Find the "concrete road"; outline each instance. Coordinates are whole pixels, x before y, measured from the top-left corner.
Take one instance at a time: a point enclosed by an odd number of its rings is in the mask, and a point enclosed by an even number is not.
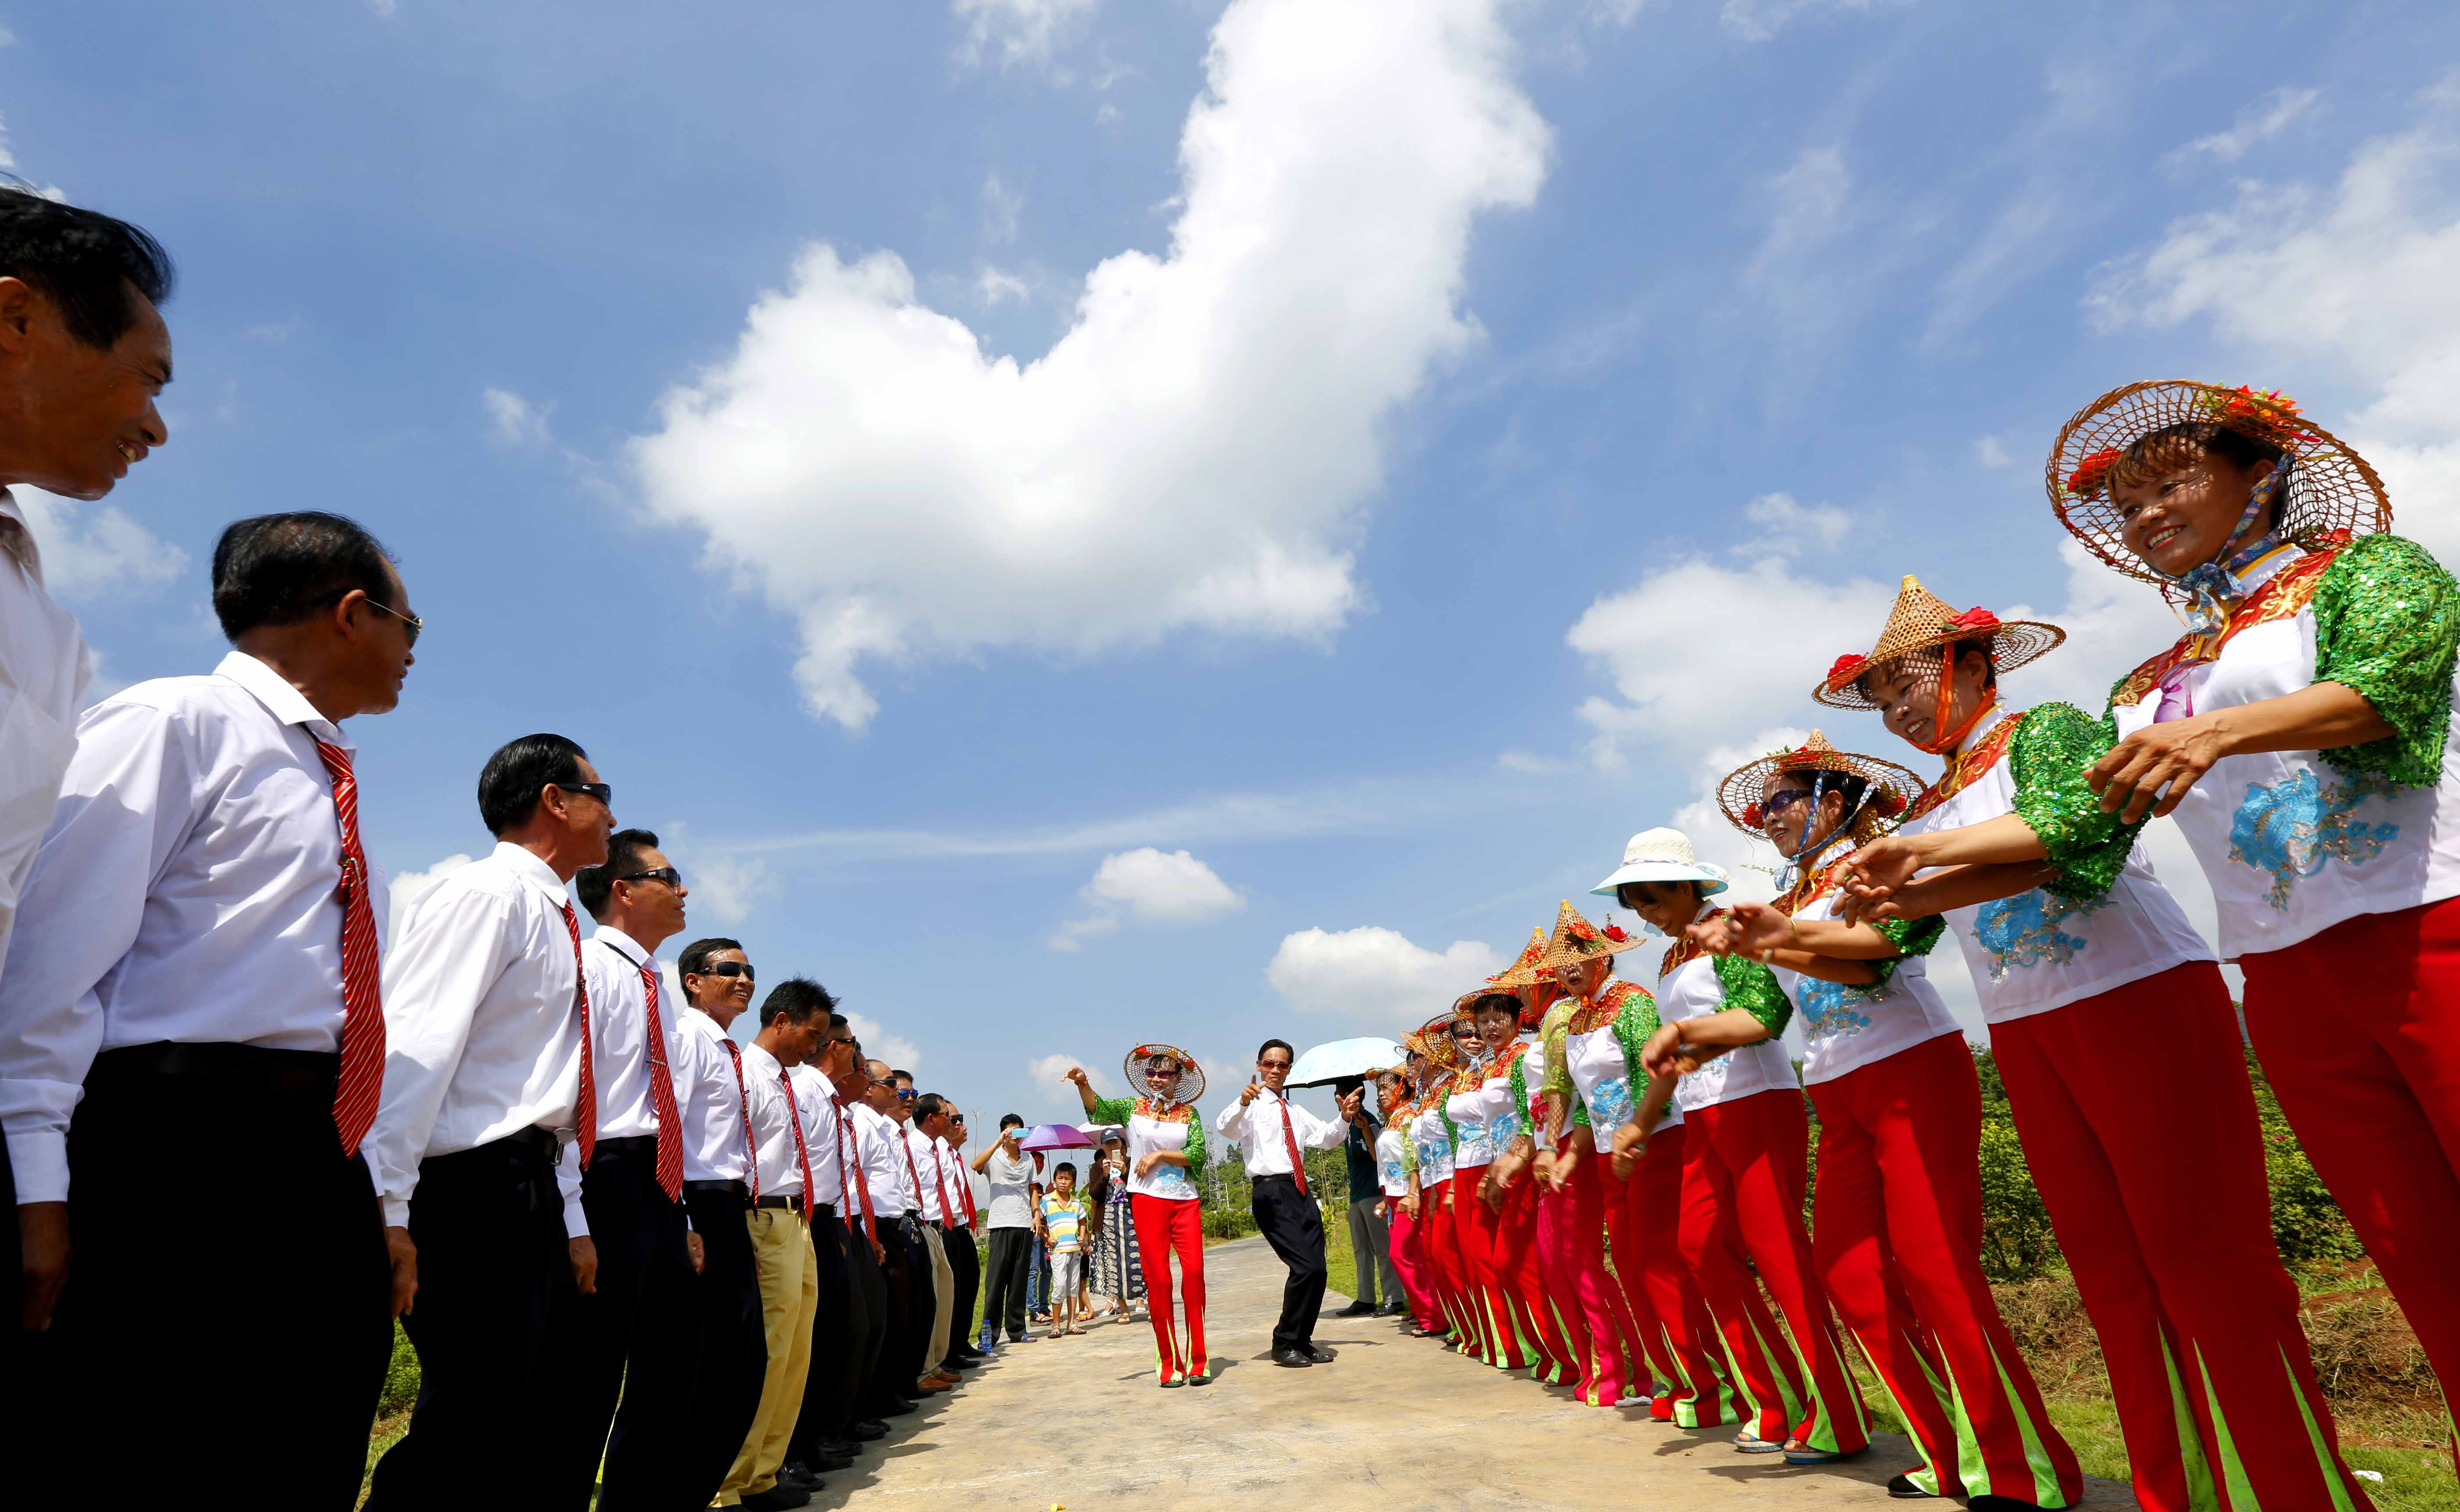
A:
[[[1732,1451],[1729,1430],[1688,1432],[1650,1421],[1644,1409],[1601,1409],[1402,1335],[1390,1320],[1323,1320],[1316,1342],[1340,1354],[1336,1363],[1298,1371],[1273,1367],[1266,1355],[1284,1271],[1261,1239],[1207,1251],[1208,1334],[1220,1378],[1209,1388],[1157,1390],[1150,1328],[1142,1323],[1094,1325],[1085,1336],[1011,1348],[960,1388],[894,1424],[897,1431],[815,1496],[815,1508],[1048,1511],[1056,1502],[1074,1512],[1321,1512],[1327,1500],[1374,1512],[1471,1508],[1752,1512],[1889,1508],[1884,1481],[1916,1460],[1902,1438],[1885,1435],[1857,1462],[1801,1470]],[[2136,1508],[2126,1488],[2096,1481],[2084,1506],[2096,1512]]]

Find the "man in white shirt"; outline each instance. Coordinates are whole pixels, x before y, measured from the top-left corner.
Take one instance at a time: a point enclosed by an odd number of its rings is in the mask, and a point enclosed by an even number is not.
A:
[[[935,1362],[943,1376],[953,1377],[984,1357],[970,1348],[964,1334],[971,1319],[972,1289],[976,1269],[971,1233],[960,1197],[964,1186],[963,1164],[955,1160],[948,1137],[956,1119],[956,1106],[939,1094],[922,1094],[912,1102],[912,1137],[921,1140],[916,1155],[922,1182],[929,1187],[936,1222],[928,1232],[936,1247]],[[909,1076],[900,1087],[913,1084]]]
[[[1341,1101],[1342,1120],[1327,1122],[1286,1101],[1283,1088],[1296,1054],[1287,1042],[1274,1038],[1259,1048],[1256,1080],[1217,1118],[1217,1132],[1237,1144],[1252,1182],[1252,1208],[1262,1232],[1288,1269],[1282,1312],[1272,1337],[1274,1363],[1291,1368],[1330,1362],[1334,1355],[1314,1346],[1312,1334],[1327,1281],[1321,1210],[1306,1183],[1304,1151],[1335,1147],[1345,1141],[1348,1120],[1358,1113],[1362,1093],[1354,1091]]]
[[[658,946],[683,930],[689,891],[649,830],[627,828],[609,836],[605,863],[577,872],[573,891],[599,927],[582,951],[596,1116],[594,1149],[584,1171],[570,1162],[558,1170],[565,1186],[578,1181],[598,1262],[594,1292],[557,1314],[545,1366],[563,1419],[540,1447],[542,1457],[562,1456],[555,1500],[582,1509],[598,1487],[598,1512],[670,1508],[690,1379],[678,1340],[691,1337],[690,1297],[702,1241],[690,1230],[684,1205],[685,1138],[677,1098],[678,1005],[665,999]]]
[[[124,222],[21,189],[0,187],[0,956],[5,956],[36,849],[48,828],[74,742],[73,729],[91,679],[91,660],[75,620],[47,591],[40,552],[11,487],[24,485],[78,499],[98,499],[167,435],[155,398],[171,378],[171,342],[158,310],[175,281],[170,258],[149,235]],[[23,1360],[27,1333],[46,1328],[68,1269],[68,1214],[57,1204],[18,1202],[6,1144],[0,1144],[0,1420],[15,1420],[16,1387],[33,1385]],[[14,1091],[0,1080],[0,1124],[15,1114]],[[20,1237],[32,1262],[32,1285],[20,1287]],[[30,1404],[50,1394],[32,1389]]]
[[[553,1310],[593,1288],[597,1262],[578,1187],[558,1182],[559,1162],[585,1159],[595,1145],[594,1100],[580,1097],[591,1069],[584,1043],[581,930],[565,886],[580,869],[604,863],[613,824],[610,791],[577,743],[540,733],[512,741],[490,756],[477,782],[480,819],[498,841],[491,854],[447,874],[411,907],[385,963],[384,1001],[389,1045],[383,1096],[369,1141],[392,1263],[394,1305],[421,1359],[422,1389],[407,1436],[379,1460],[368,1506],[377,1512],[469,1506],[477,1475],[486,1477],[482,1500],[509,1506],[547,1501],[553,1469],[539,1441],[546,1396],[562,1386],[542,1374],[543,1352]]]
[[[956,1281],[952,1313],[955,1322],[946,1364],[951,1368],[968,1368],[987,1360],[988,1352],[976,1347],[969,1329],[981,1283],[981,1258],[976,1250],[978,1214],[970,1176],[963,1152],[967,1141],[964,1116],[951,1100],[942,1098],[947,1120],[939,1140],[948,1191],[952,1204],[943,1243]]]
[[[894,1113],[899,1102],[893,1072],[883,1061],[868,1060],[863,1104],[857,1112],[857,1127],[886,1257],[882,1264],[888,1290],[889,1318],[881,1358],[880,1395],[883,1405],[875,1408],[875,1416],[885,1418],[912,1411],[916,1399],[927,1394],[917,1386],[926,1370],[924,1356],[933,1317],[932,1269],[920,1236],[921,1224],[906,1163],[902,1125]]]
[[[834,1086],[836,1074],[858,1058],[859,1043],[847,1018],[833,1013],[822,1054],[789,1072],[810,1141],[814,1185],[811,1231],[816,1270],[818,1296],[807,1378],[800,1413],[789,1442],[784,1476],[817,1490],[823,1471],[850,1466],[858,1446],[852,1434],[862,1356],[871,1347],[868,1319],[859,1302],[855,1252],[871,1245],[854,1168],[859,1158],[843,1138],[845,1124]]]
[[[753,1422],[722,1483],[715,1504],[770,1509],[808,1505],[809,1490],[779,1476],[806,1387],[818,1285],[815,1250],[805,1225],[805,1194],[817,1182],[822,1150],[813,1143],[820,1131],[807,1128],[787,1071],[822,1052],[829,1039],[834,1001],[816,982],[792,976],[772,989],[760,1010],[763,1027],[741,1056],[763,1186],[746,1222],[758,1269],[767,1353],[761,1393]]]
[[[982,1346],[989,1349],[1004,1334],[1009,1343],[1030,1342],[1027,1328],[1027,1273],[1032,1258],[1032,1219],[1029,1190],[1030,1172],[1017,1143],[1026,1125],[1019,1114],[1007,1113],[1000,1121],[998,1141],[973,1159],[972,1169],[985,1174],[990,1193],[987,1207],[988,1275],[983,1314]]]
[[[685,947],[675,962],[684,995],[690,1004],[676,1039],[675,1082],[685,1131],[685,1201],[705,1259],[689,1306],[690,1334],[676,1342],[687,1357],[669,1364],[645,1363],[644,1373],[689,1382],[682,1418],[687,1426],[672,1467],[675,1507],[705,1506],[714,1497],[748,1433],[757,1410],[767,1357],[759,1282],[747,1222],[759,1184],[741,1048],[727,1032],[754,994],[755,974],[739,940],[707,936]]]
[[[853,1412],[856,1418],[845,1431],[847,1440],[859,1442],[886,1436],[885,1411],[904,1408],[908,1399],[888,1390],[892,1384],[883,1366],[891,1334],[892,1317],[885,1263],[888,1257],[884,1218],[880,1211],[872,1175],[874,1165],[862,1132],[871,1112],[863,1103],[870,1087],[870,1069],[858,1041],[846,1064],[832,1078],[842,1148],[848,1157],[847,1179],[856,1186],[847,1214],[864,1218],[864,1242],[852,1246],[855,1303],[862,1313]]]
[[[57,810],[35,862],[0,988],[0,1061],[21,1202],[62,1211],[75,1247],[53,1323],[45,1418],[21,1439],[83,1484],[125,1437],[120,1418],[133,1363],[174,1350],[206,1368],[216,1387],[165,1429],[200,1482],[289,1502],[349,1503],[392,1341],[382,1231],[361,1146],[385,1068],[376,920],[386,910],[384,883],[365,866],[348,719],[395,705],[418,626],[388,556],[369,534],[336,515],[283,514],[240,521],[224,531],[214,556],[214,605],[234,649],[212,675],[144,682],[87,710]],[[157,1308],[166,1263],[177,1263],[183,1302]],[[177,1206],[178,1253],[166,1255],[164,1200]]]
[[[922,1369],[914,1390],[924,1396],[953,1388],[961,1378],[942,1365],[952,1322],[952,1276],[941,1244],[942,1208],[935,1184],[928,1178],[931,1141],[913,1125],[919,1096],[909,1072],[893,1070],[882,1111],[897,1124],[901,1144],[901,1174],[910,1193],[912,1244],[920,1264],[915,1279],[914,1305],[918,1313],[917,1328]]]

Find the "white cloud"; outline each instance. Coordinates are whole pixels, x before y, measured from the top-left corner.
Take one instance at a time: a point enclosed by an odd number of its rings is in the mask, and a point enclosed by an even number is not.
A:
[[[1992,469],[2004,469],[2013,465],[2013,458],[1997,435],[1986,435],[1977,439],[1974,445],[1976,458],[1983,466]]]
[[[1031,294],[1031,284],[1026,277],[985,263],[976,278],[976,291],[981,302],[986,307],[994,307],[1013,300],[1024,300]]]
[[[474,858],[466,853],[455,853],[440,860],[426,870],[393,874],[389,878],[388,940],[398,938],[399,928],[410,906],[422,896],[448,873],[472,863]]]
[[[838,1011],[843,1014],[860,1042],[865,1058],[886,1061],[893,1069],[906,1070],[920,1076],[921,1054],[914,1042],[904,1037],[888,1033],[879,1021],[864,1014],[844,1008],[841,1003]]]
[[[1788,492],[1758,495],[1746,506],[1745,514],[1748,521],[1786,534],[1767,543],[1765,550],[1791,556],[1799,552],[1803,536],[1814,537],[1820,544],[1832,548],[1841,543],[1853,523],[1848,512],[1831,505],[1801,506]]]
[[[2312,108],[2320,97],[2319,89],[2293,89],[2284,87],[2241,109],[2230,130],[2195,139],[2169,156],[2174,165],[2195,155],[2203,154],[2222,162],[2236,162],[2255,146],[2275,137]]]
[[[827,244],[806,248],[786,289],[760,299],[732,355],[663,398],[660,429],[631,448],[646,497],[656,516],[707,532],[710,558],[799,621],[804,652],[795,672],[809,710],[859,729],[878,712],[864,665],[1012,647],[1085,656],[1189,629],[1323,641],[1364,605],[1352,552],[1385,467],[1384,421],[1480,332],[1461,304],[1470,231],[1480,212],[1528,204],[1543,177],[1549,133],[1513,80],[1500,0],[1432,0],[1397,8],[1322,0],[1235,0],[1214,30],[1205,91],[1189,111],[1180,143],[1183,188],[1166,256],[1123,251],[1091,271],[1068,332],[1040,359],[991,358],[965,324],[918,303],[913,274],[892,251],[846,259]]]
[[[481,398],[498,440],[508,444],[545,443],[549,438],[547,419],[553,406],[536,406],[517,392],[490,386],[483,390]]]
[[[1459,940],[1441,953],[1417,945],[1394,930],[1370,926],[1331,933],[1316,927],[1285,935],[1265,971],[1268,982],[1301,1012],[1343,1014],[1387,1027],[1401,1020],[1421,1021],[1505,965],[1506,959],[1484,941]]]
[[[1585,10],[1586,18],[1592,25],[1601,27],[1628,27],[1646,7],[1648,0],[1588,0]]]
[[[1050,941],[1052,948],[1065,951],[1078,950],[1083,939],[1114,932],[1122,922],[1182,924],[1201,922],[1245,908],[1245,898],[1220,879],[1207,864],[1184,850],[1172,852],[1147,847],[1106,856],[1079,894],[1092,910],[1086,916],[1064,924]]]
[[[695,919],[732,927],[740,924],[761,901],[775,891],[776,879],[766,863],[755,857],[714,856],[695,859],[682,869],[689,895],[688,908]]]
[[[1561,775],[1571,765],[1559,758],[1549,757],[1516,748],[1504,750],[1495,760],[1498,769],[1530,776],[1548,777]]]
[[[1578,711],[1594,732],[1589,753],[1602,770],[1622,770],[1627,744],[1644,741],[1684,762],[1735,727],[1773,726],[1803,708],[1813,684],[1835,655],[1875,639],[1896,596],[1896,588],[1861,578],[1835,584],[1798,575],[1791,564],[1772,556],[1735,569],[1693,559],[1650,574],[1629,591],[1599,597],[1571,627],[1565,640],[1609,678],[1621,702],[1593,695]],[[1771,623],[1812,624],[1837,643],[1834,647],[1749,633],[1748,626]]]
[[[1106,1063],[1098,1060],[1090,1060],[1065,1053],[1055,1053],[1031,1060],[1026,1066],[1027,1081],[1034,1090],[1044,1090],[1054,1086],[1067,1089],[1072,1098],[1073,1086],[1066,1079],[1066,1073],[1072,1068],[1083,1068],[1097,1095],[1117,1095],[1112,1091],[1113,1083],[1107,1074]]]
[[[967,34],[959,53],[968,63],[980,63],[987,50],[996,42],[1003,70],[1017,63],[1047,61],[1055,44],[1097,8],[1100,0],[950,0],[953,13],[967,24]]]
[[[2415,127],[2363,142],[2334,185],[2241,180],[2230,207],[2174,221],[2156,244],[2113,265],[2088,304],[2104,329],[2140,326],[2163,331],[2199,321],[2253,368],[2222,379],[2292,390],[2318,421],[2358,449],[2380,471],[2398,512],[2398,526],[2449,562],[2460,560],[2460,193],[2452,170],[2460,160],[2460,74],[2423,95]]]
[[[1874,0],[1724,0],[1719,15],[1726,32],[1749,41],[1768,41],[1803,13],[1818,10],[1849,10],[1865,13],[1874,8]]]
[[[397,0],[367,0],[368,8],[372,14],[382,19],[392,19],[397,13]]]
[[[117,507],[70,499],[20,485],[11,490],[40,550],[46,583],[51,592],[61,598],[77,599],[168,582],[184,571],[188,561],[185,552],[159,539]]]
[[[1767,233],[1740,281],[1754,302],[1774,318],[1789,346],[1797,346],[1822,338],[1851,318],[1856,303],[1847,297],[1846,281],[1865,270],[1867,257],[1839,257],[1835,245],[1852,226],[1855,179],[1839,143],[1820,143],[1804,148],[1785,171],[1769,181],[1770,213]]]
[[[1024,201],[1023,196],[1007,188],[996,172],[986,176],[982,192],[983,235],[986,241],[996,243],[1011,242],[1016,239]]]

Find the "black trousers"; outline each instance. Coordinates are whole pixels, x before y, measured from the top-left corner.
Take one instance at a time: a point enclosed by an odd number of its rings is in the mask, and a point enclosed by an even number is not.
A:
[[[1029,1268],[1036,1248],[1030,1228],[994,1228],[988,1230],[987,1285],[983,1316],[986,1325],[995,1334],[1003,1330],[1009,1340],[1023,1339],[1027,1331],[1027,1299]]]
[[[936,1290],[933,1267],[922,1234],[921,1220],[911,1212],[882,1227],[883,1240],[891,1254],[890,1287],[895,1313],[886,1349],[891,1388],[905,1393],[938,1363],[925,1360],[934,1320]],[[901,1299],[898,1272],[901,1267],[904,1277]]]
[[[69,1133],[71,1270],[51,1331],[29,1339],[41,1390],[32,1416],[0,1426],[10,1441],[7,1502],[28,1507],[83,1502],[131,1469],[133,1446],[214,1502],[345,1512],[353,1504],[391,1352],[390,1278],[381,1218],[365,1161],[343,1155],[331,1114],[337,1056],[223,1044],[132,1046],[96,1057]],[[176,1361],[200,1386],[150,1418],[138,1441],[128,1435],[131,1405],[154,1397]]]
[[[881,1408],[891,1405],[886,1394],[887,1373],[882,1369],[890,1321],[887,1276],[867,1237],[849,1228],[849,1250],[854,1299],[862,1315],[864,1332],[861,1354],[858,1364],[856,1399],[852,1415],[854,1421],[880,1417]]]
[[[593,1292],[575,1296],[553,1317],[546,1354],[545,1377],[557,1384],[547,1406],[556,1418],[537,1448],[552,1482],[548,1506],[585,1512],[602,1479],[599,1512],[664,1511],[673,1505],[672,1473],[676,1464],[691,1378],[689,1369],[646,1370],[647,1362],[688,1360],[694,1337],[686,1305],[692,1284],[684,1205],[668,1199],[656,1179],[654,1136],[597,1140],[582,1183],[583,1200],[598,1262]]]
[[[953,1300],[949,1360],[959,1359],[965,1348],[974,1343],[972,1325],[974,1304],[980,1284],[981,1262],[976,1250],[974,1232],[970,1228],[950,1227],[943,1232],[944,1251],[952,1272]]]
[[[821,1442],[841,1440],[852,1416],[860,1380],[860,1364],[868,1321],[859,1311],[851,1247],[854,1242],[832,1205],[821,1205],[815,1212],[810,1229],[817,1274],[817,1298],[808,1376],[796,1424],[788,1445],[787,1461],[808,1461]]]
[[[687,1187],[685,1198],[693,1229],[703,1239],[705,1263],[685,1302],[689,1357],[662,1361],[636,1352],[637,1381],[670,1371],[689,1381],[672,1471],[670,1507],[703,1507],[712,1500],[752,1427],[764,1382],[767,1354],[764,1322],[754,1257],[745,1221],[749,1192],[736,1184],[734,1191],[709,1186]]]
[[[1255,1177],[1252,1184],[1252,1210],[1262,1234],[1288,1270],[1281,1313],[1271,1339],[1275,1349],[1308,1349],[1326,1286],[1325,1246],[1320,1208],[1312,1197],[1300,1191],[1292,1176]]]
[[[552,1317],[574,1300],[575,1289],[550,1133],[525,1130],[476,1148],[424,1160],[410,1212],[410,1233],[418,1250],[419,1292],[403,1323],[421,1359],[422,1384],[408,1435],[378,1462],[367,1506],[374,1512],[466,1512],[476,1492],[497,1506],[523,1505],[549,1500],[550,1478],[538,1449],[546,1405],[562,1387],[541,1370]]]

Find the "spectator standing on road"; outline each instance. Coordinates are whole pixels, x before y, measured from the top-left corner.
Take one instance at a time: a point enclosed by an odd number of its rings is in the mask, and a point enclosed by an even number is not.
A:
[[[972,1168],[986,1177],[990,1190],[986,1223],[989,1249],[985,1285],[981,1345],[987,1350],[1004,1335],[1011,1343],[1030,1341],[1026,1327],[1028,1274],[1033,1257],[1029,1167],[1017,1143],[1025,1124],[1020,1115],[1012,1113],[1001,1117],[998,1141],[973,1159]]]
[[[1355,1266],[1357,1293],[1353,1301],[1335,1315],[1347,1317],[1374,1314],[1398,1315],[1403,1310],[1403,1292],[1390,1256],[1389,1223],[1381,1211],[1384,1206],[1376,1146],[1383,1125],[1375,1114],[1363,1109],[1349,1124],[1345,1144],[1347,1179],[1347,1219]],[[1335,1084],[1336,1097],[1347,1099],[1364,1085],[1363,1078],[1345,1078]]]

